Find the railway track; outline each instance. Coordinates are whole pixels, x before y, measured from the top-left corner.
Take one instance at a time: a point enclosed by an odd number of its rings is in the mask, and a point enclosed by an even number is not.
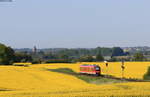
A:
[[[149,80],[138,79],[128,78],[120,78],[109,75],[101,75],[96,77],[100,77],[112,79],[125,81],[136,82],[150,82]]]
[[[93,75],[81,74],[77,74],[79,75],[83,75],[93,77],[98,77],[105,78],[118,80],[123,81],[136,82],[150,82],[150,80],[137,79],[129,78],[120,78],[109,75],[103,75],[97,76]]]

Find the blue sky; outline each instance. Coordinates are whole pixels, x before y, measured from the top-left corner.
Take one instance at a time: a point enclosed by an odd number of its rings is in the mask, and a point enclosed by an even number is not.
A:
[[[14,48],[32,48],[35,44],[39,48],[54,48],[58,47],[75,48],[81,47],[82,48],[93,48],[99,46],[105,46],[109,47],[116,46],[150,46],[150,11],[149,13],[150,8],[149,3],[150,5],[150,0],[15,0],[11,3],[5,2],[0,2],[0,42],[10,46]]]

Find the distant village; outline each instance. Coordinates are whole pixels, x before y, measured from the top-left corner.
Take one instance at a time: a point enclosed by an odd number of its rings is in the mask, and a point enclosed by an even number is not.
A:
[[[65,59],[70,61],[71,59],[71,62],[82,61],[106,61],[104,60],[111,61],[122,61],[120,60],[129,61],[150,61],[150,47],[146,46],[132,47],[116,47],[110,48],[106,47],[88,48],[50,48],[40,49],[35,46],[31,49],[32,48],[29,48],[14,49],[15,51],[16,52],[20,52],[28,54],[31,54],[34,59],[39,60],[37,59],[49,61],[50,60],[56,61],[56,59],[61,61]],[[100,59],[96,59],[97,55],[101,56],[101,58]]]

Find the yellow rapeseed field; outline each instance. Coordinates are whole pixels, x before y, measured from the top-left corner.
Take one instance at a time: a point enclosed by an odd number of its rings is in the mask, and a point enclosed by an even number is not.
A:
[[[121,63],[120,62],[110,63],[109,64],[108,68],[106,68],[105,63],[101,62],[102,63],[85,63],[67,64],[63,64],[59,63],[55,64],[40,64],[32,65],[28,67],[14,66],[0,66],[0,97],[89,97],[110,96],[150,96],[150,82],[131,82],[123,83],[103,84],[99,85],[91,84],[87,83],[82,80],[79,79],[74,76],[50,71],[49,69],[64,68],[69,68],[75,71],[75,72],[79,72],[79,65],[84,64],[97,64],[101,66],[103,75],[104,74],[109,74],[117,77],[121,77],[121,66],[120,68]],[[125,71],[124,76],[128,78],[137,78],[141,79],[144,73],[146,72],[147,68],[150,64],[150,62],[129,62],[125,63]]]
[[[60,64],[62,63],[55,64],[51,64],[51,67],[49,67],[54,69],[59,68],[69,68],[75,71],[75,72],[79,72],[79,66],[82,64],[96,64],[100,66],[102,71],[102,74],[111,75],[118,77],[122,77],[122,71],[121,66],[122,63],[120,62],[108,62],[108,67],[106,67],[104,62],[81,62],[83,63],[69,64]],[[124,72],[124,76],[123,77],[128,78],[133,78],[142,79],[144,74],[146,73],[147,69],[150,66],[150,62],[125,62],[124,64],[125,68],[123,74]],[[49,64],[45,64],[45,66],[47,65]]]
[[[135,78],[142,79],[144,74],[146,73],[148,66],[150,66],[150,62],[125,62],[124,64],[125,68],[123,74],[124,72],[124,77],[127,78]],[[118,77],[122,77],[122,73],[121,64],[123,63],[119,62],[110,62],[108,63],[108,67],[106,67],[104,62],[98,62],[100,63],[96,62],[89,62],[91,63],[87,62],[87,63],[85,62],[81,64],[97,64],[101,67],[102,71],[102,74],[106,74],[111,75]]]

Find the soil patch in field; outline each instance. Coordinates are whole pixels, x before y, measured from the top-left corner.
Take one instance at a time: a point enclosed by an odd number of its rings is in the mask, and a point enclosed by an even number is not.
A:
[[[4,88],[0,88],[0,92],[5,91],[12,91],[14,90]]]

